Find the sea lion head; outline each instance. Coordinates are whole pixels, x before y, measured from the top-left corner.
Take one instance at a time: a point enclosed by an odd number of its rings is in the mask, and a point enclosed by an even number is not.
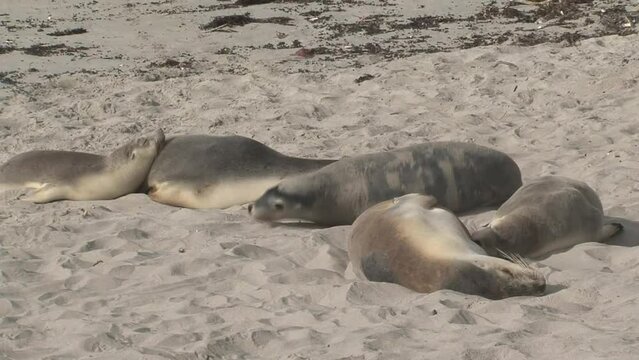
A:
[[[486,226],[473,232],[471,236],[471,240],[480,246],[487,254],[497,257],[503,257],[502,252],[521,254],[527,256],[535,248],[539,246],[539,240],[542,233],[538,226],[527,217],[519,214],[508,214],[508,215],[494,219]]]
[[[285,219],[312,219],[313,206],[315,201],[311,195],[305,195],[293,194],[284,190],[280,185],[268,189],[258,200],[248,206],[248,212],[255,220],[272,222]]]
[[[139,162],[148,163],[150,165],[164,145],[165,141],[165,137],[162,129],[157,129],[153,134],[133,140],[113,151],[109,157],[110,163],[113,165],[118,165],[127,162]]]
[[[516,296],[534,296],[543,294],[546,287],[546,280],[543,274],[531,267],[519,256],[512,254],[502,253],[509,260],[488,256],[478,256],[458,265],[459,273],[454,278],[454,283],[448,286],[453,289],[462,289],[463,292],[477,294],[490,299],[501,299]]]

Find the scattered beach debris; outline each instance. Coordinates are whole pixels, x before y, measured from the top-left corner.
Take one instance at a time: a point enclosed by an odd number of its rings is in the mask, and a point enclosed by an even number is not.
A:
[[[0,54],[5,54],[16,50],[16,48],[15,47],[8,44],[0,44]]]
[[[429,29],[438,28],[441,23],[450,23],[462,20],[453,17],[431,16],[421,16],[419,17],[409,18],[407,23],[397,23],[391,25],[394,30],[421,29]]]
[[[344,11],[332,0],[313,1],[305,0],[225,0],[222,5],[199,5],[193,8],[156,9],[156,13],[208,12],[222,9],[237,9],[245,6],[274,4],[267,7],[299,16],[306,20],[300,26],[309,26],[318,33],[314,38],[314,48],[292,39],[296,31],[273,31],[273,38],[260,44],[236,45],[222,44],[214,53],[222,55],[244,55],[249,51],[259,49],[294,49],[294,55],[300,58],[310,58],[323,54],[321,61],[337,61],[352,59],[354,66],[362,66],[356,59],[360,56],[373,55],[389,60],[424,53],[431,53],[499,44],[530,46],[545,43],[558,43],[573,47],[585,39],[616,34],[622,36],[635,33],[638,14],[636,7],[609,2],[597,2],[593,0],[536,0],[500,2],[489,0],[466,15],[420,12],[399,15],[387,9],[383,3],[377,4],[380,9],[353,18],[336,16],[335,12]],[[293,15],[255,18],[249,12],[234,10],[238,13],[215,17],[199,26],[204,31],[236,32],[237,28],[253,23],[266,23],[291,26],[296,24]],[[47,35],[56,37],[82,34],[88,31],[82,27],[59,28],[55,19],[50,17],[12,20],[3,19],[3,24],[9,32],[32,28],[40,32],[48,28]],[[89,56],[83,51],[89,48],[60,44],[38,44],[23,48],[7,39],[0,47],[0,55],[18,51],[35,56],[70,55]],[[146,77],[156,79],[174,76],[184,76],[192,73],[194,61],[180,57],[158,60],[149,64]],[[188,70],[179,72],[157,70],[160,68]],[[439,41],[442,32],[451,41]],[[300,4],[301,8],[284,6],[292,3]],[[170,4],[170,0],[151,3]],[[367,37],[367,42],[354,37]],[[105,54],[102,59],[110,59]]]
[[[298,56],[304,58],[310,58],[316,55],[327,54],[331,54],[331,52],[328,48],[324,47],[317,47],[313,48],[304,48],[297,50],[293,55]]]
[[[64,30],[60,31],[56,31],[51,33],[46,34],[52,36],[65,36],[81,34],[87,33],[87,30],[83,28],[73,28],[71,29]]]
[[[550,1],[540,4],[537,9],[533,12],[537,19],[545,21],[558,18],[562,21],[567,20],[573,20],[583,16],[587,8],[591,7],[593,0],[550,0]]]
[[[355,81],[354,82],[358,84],[362,83],[362,82],[370,80],[375,78],[375,76],[370,74],[365,74],[355,79]]]
[[[354,23],[337,23],[333,24],[328,27],[335,35],[334,37],[343,36],[347,34],[361,33],[367,35],[374,35],[383,33],[389,31],[381,28],[384,23],[383,19],[388,16],[386,15],[376,14],[378,15],[370,15],[362,18],[358,21]]]
[[[623,36],[635,33],[634,28],[636,24],[638,16],[627,11],[624,6],[616,6],[609,9],[602,9],[598,14],[600,18],[600,23],[605,27],[606,32]]]
[[[36,44],[29,47],[18,49],[23,51],[26,55],[41,56],[46,56],[64,54],[71,54],[90,49],[87,47],[70,47],[64,44],[46,45],[48,44]]]
[[[12,71],[10,72],[0,72],[0,84],[12,85],[16,85],[17,83],[17,78],[21,77],[20,76],[16,71]]]
[[[272,3],[276,1],[277,0],[237,0],[235,3],[235,5],[240,6],[245,6],[258,5]]]
[[[243,26],[252,23],[267,23],[283,25],[291,25],[293,19],[286,17],[273,17],[258,19],[251,17],[249,13],[247,13],[240,15],[229,15],[216,17],[208,23],[200,26],[200,29],[213,31],[228,27],[234,27]]]
[[[193,64],[193,60],[191,59],[183,61],[178,60],[170,58],[162,62],[153,62],[149,65],[152,67],[169,68],[179,68],[181,69],[192,68]]]

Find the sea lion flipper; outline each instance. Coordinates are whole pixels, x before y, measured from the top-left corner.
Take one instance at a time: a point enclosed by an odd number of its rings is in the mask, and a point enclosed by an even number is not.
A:
[[[604,224],[602,227],[601,233],[599,241],[604,242],[608,240],[620,232],[624,229],[623,225],[620,223],[612,222],[610,223]]]
[[[29,189],[24,193],[19,196],[18,199],[35,203],[46,203],[62,199],[64,196],[64,191],[58,186],[54,184],[47,183],[37,188],[33,188]]]
[[[362,271],[366,278],[371,281],[382,282],[396,283],[397,281],[391,269],[387,254],[377,252],[373,252],[363,257],[361,261],[361,265]]]

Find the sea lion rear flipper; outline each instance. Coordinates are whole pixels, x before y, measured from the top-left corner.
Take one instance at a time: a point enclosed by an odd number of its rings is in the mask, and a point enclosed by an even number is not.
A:
[[[599,240],[600,242],[604,242],[608,240],[623,230],[624,226],[620,223],[612,222],[610,223],[604,224],[602,227],[601,234]]]
[[[60,187],[53,184],[47,183],[38,188],[33,188],[29,189],[19,196],[18,199],[35,203],[45,203],[63,199],[64,198],[63,191]]]

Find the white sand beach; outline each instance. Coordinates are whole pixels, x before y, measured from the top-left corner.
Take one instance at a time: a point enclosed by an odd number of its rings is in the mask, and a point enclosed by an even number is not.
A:
[[[497,2],[498,15],[467,19],[488,9],[478,0],[469,2],[371,1],[285,1],[242,7],[229,1],[179,0],[152,1],[2,0],[0,16],[0,163],[19,153],[34,149],[60,149],[104,153],[159,126],[168,134],[236,134],[250,137],[288,155],[318,158],[338,158],[436,140],[469,141],[499,149],[516,159],[525,180],[552,173],[583,180],[598,192],[607,214],[623,223],[626,229],[608,244],[586,243],[531,264],[547,277],[548,289],[543,297],[516,297],[495,301],[450,291],[419,294],[396,285],[356,280],[349,267],[346,243],[350,227],[272,226],[251,220],[244,205],[224,210],[189,210],[153,203],[145,194],[131,194],[112,201],[65,201],[39,205],[16,200],[11,191],[0,195],[0,359],[559,359],[637,359],[639,349],[639,35],[632,34],[638,2],[627,1],[628,14],[617,17],[619,34],[601,32],[609,25],[599,9],[612,9],[612,3],[598,2],[573,5],[582,10],[573,19],[552,17],[526,22],[504,16],[507,2]],[[259,22],[242,26],[218,25],[214,31],[199,28],[218,16],[248,13],[253,18],[290,17],[290,25]],[[462,218],[471,230],[490,219],[491,211]],[[46,34],[78,27],[87,32],[61,37]],[[531,47],[521,43],[532,34],[541,42]],[[315,49],[300,57],[299,48]],[[532,9],[540,5],[529,3],[518,8]]]

